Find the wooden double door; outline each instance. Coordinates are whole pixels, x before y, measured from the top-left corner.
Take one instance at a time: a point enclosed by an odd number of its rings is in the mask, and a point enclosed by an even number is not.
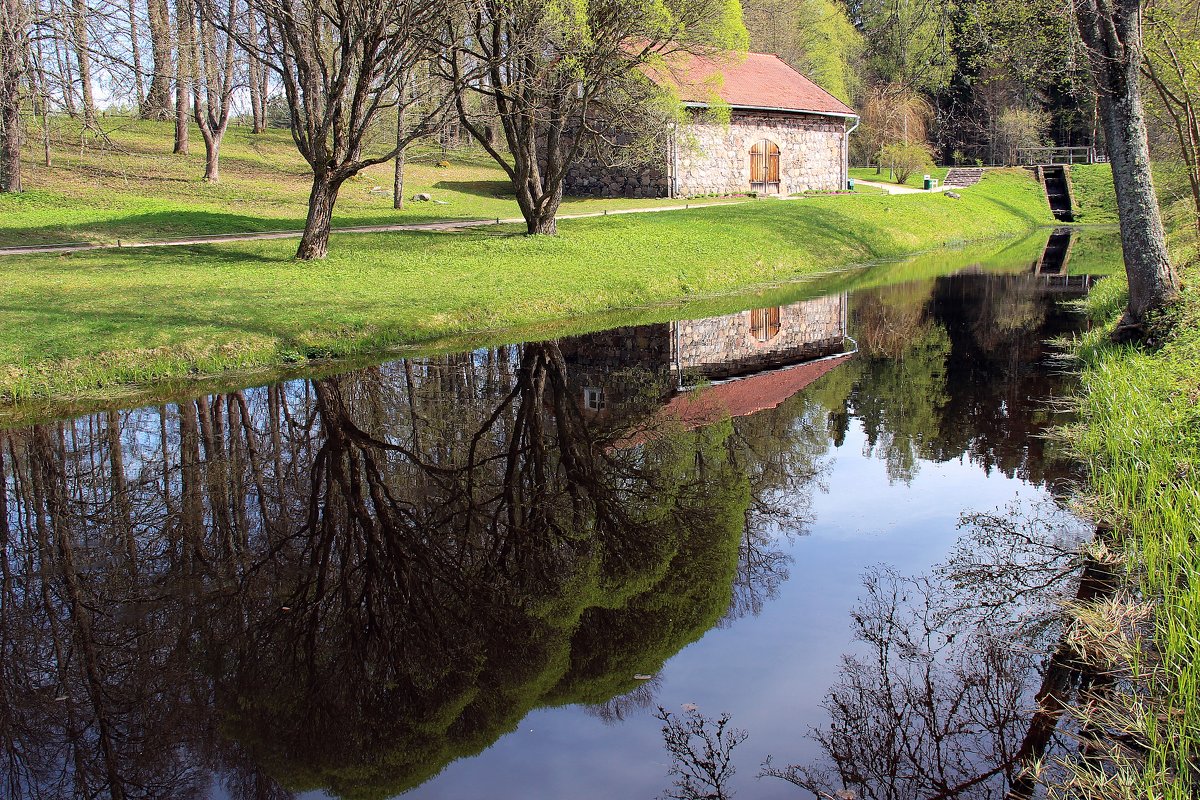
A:
[[[762,139],[754,144],[750,150],[750,181],[752,190],[763,192],[780,192],[780,151],[778,146],[773,142],[767,139]]]

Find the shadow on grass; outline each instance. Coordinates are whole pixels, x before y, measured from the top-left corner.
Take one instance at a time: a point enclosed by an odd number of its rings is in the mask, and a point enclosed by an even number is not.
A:
[[[508,199],[515,196],[512,184],[506,180],[475,180],[463,181],[441,180],[433,184],[432,188],[435,190],[450,191],[495,199]]]
[[[303,220],[278,219],[239,214],[204,211],[170,210],[97,220],[69,225],[42,226],[20,229],[0,229],[0,246],[18,247],[23,246],[109,242],[119,239],[146,241],[250,232],[262,232],[295,229],[303,225]]]

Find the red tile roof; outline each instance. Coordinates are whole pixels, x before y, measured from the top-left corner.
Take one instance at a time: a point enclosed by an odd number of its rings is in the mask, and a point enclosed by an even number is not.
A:
[[[748,53],[743,60],[735,56],[719,59],[687,55],[671,57],[669,69],[654,70],[653,80],[673,85],[684,104],[706,104],[712,102],[714,94],[733,108],[757,108],[854,116],[854,111],[773,54]]]

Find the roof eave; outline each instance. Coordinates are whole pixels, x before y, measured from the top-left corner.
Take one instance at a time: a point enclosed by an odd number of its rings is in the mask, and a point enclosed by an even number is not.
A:
[[[833,117],[847,119],[860,119],[859,115],[853,112],[833,112],[791,108],[734,104],[728,104],[728,107],[736,110],[761,111],[812,115]],[[690,108],[711,108],[712,104],[703,102],[685,101],[681,105]]]

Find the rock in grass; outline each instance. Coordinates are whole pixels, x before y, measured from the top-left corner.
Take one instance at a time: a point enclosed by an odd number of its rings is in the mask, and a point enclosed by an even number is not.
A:
[[[958,193],[952,191],[948,191],[944,193],[946,197],[953,199],[960,199],[962,196]]]
[[[431,196],[427,193],[416,193],[412,198],[413,201],[422,202],[426,202],[432,200]]]

